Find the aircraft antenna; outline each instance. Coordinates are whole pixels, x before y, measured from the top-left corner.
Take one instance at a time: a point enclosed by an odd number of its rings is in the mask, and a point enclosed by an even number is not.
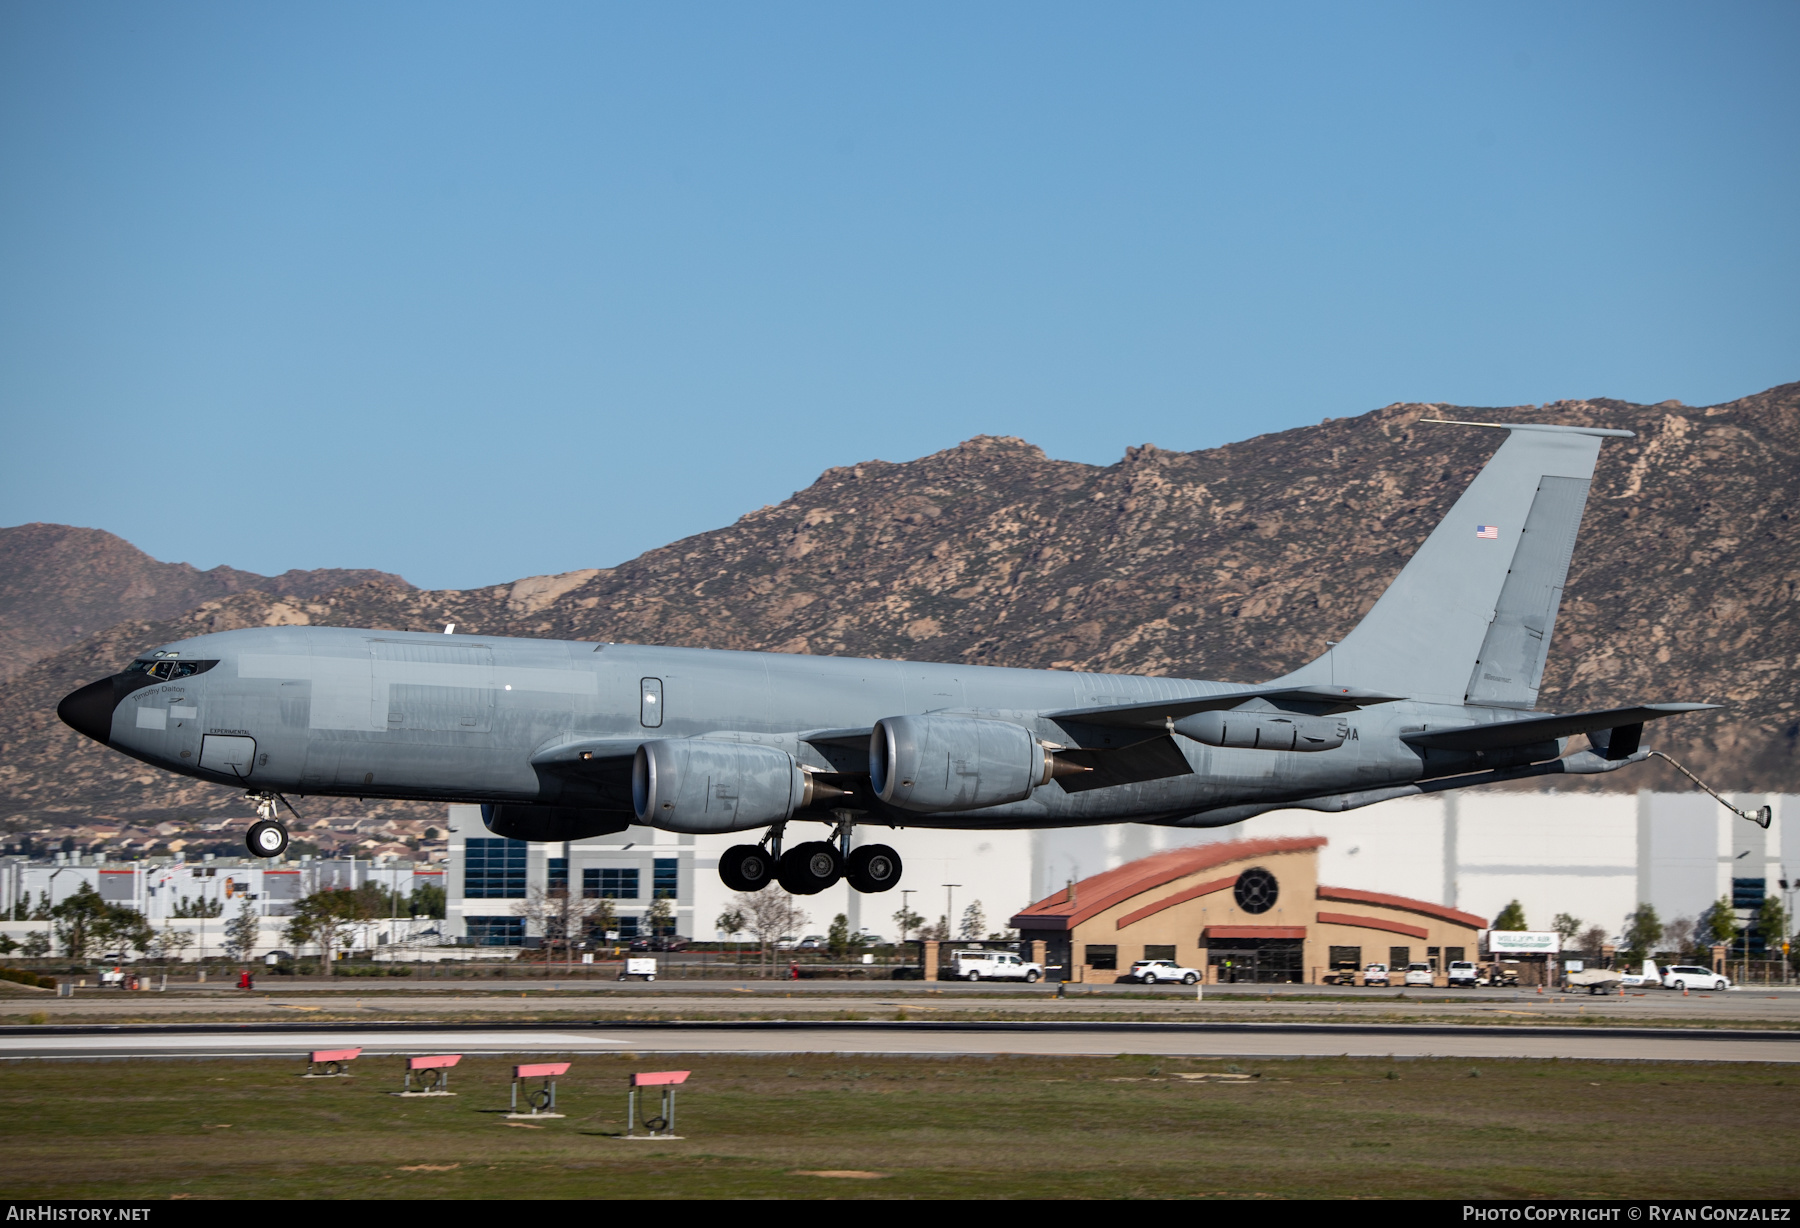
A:
[[[1733,813],[1766,829],[1770,827],[1772,819],[1772,807],[1765,805],[1753,814],[1735,806],[1711,788],[1696,775],[1669,755],[1652,749],[1647,755],[1664,759],[1703,790]]]

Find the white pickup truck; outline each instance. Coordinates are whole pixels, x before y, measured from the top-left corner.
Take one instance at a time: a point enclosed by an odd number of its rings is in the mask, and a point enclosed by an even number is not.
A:
[[[1034,983],[1044,977],[1043,965],[1022,960],[1018,955],[1009,952],[981,950],[962,950],[953,952],[948,970],[950,976],[956,979],[975,981],[986,979],[1011,979]]]

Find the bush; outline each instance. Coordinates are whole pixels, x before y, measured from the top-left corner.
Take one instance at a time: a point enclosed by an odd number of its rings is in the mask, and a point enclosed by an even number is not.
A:
[[[46,989],[55,989],[57,984],[53,978],[41,976],[34,972],[11,968],[0,968],[0,979],[24,985]]]
[[[388,965],[335,963],[331,972],[334,977],[360,977],[409,976],[413,974],[411,965]]]

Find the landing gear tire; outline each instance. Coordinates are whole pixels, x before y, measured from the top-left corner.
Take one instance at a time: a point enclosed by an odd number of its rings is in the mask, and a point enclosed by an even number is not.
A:
[[[803,843],[785,852],[777,865],[776,877],[781,886],[792,895],[813,895],[828,889],[843,877],[843,860],[835,847],[823,840]]]
[[[889,846],[874,844],[860,847],[852,851],[848,860],[846,875],[852,888],[861,893],[878,893],[892,889],[901,879],[903,865],[899,854]]]
[[[251,825],[246,834],[246,846],[253,857],[272,858],[280,856],[289,845],[289,836],[284,826],[276,820],[262,819]]]
[[[762,845],[738,845],[727,849],[720,859],[719,874],[724,884],[733,891],[752,893],[762,890],[775,876],[775,860]]]

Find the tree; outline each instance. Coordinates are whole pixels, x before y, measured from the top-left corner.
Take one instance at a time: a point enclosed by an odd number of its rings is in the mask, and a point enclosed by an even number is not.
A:
[[[1581,930],[1582,920],[1567,913],[1557,913],[1552,922],[1552,930],[1558,934],[1564,947],[1569,946]]]
[[[666,896],[653,899],[643,915],[643,922],[652,934],[657,936],[673,934],[675,926],[674,910],[671,902]]]
[[[18,943],[7,934],[0,933],[0,955],[9,955],[18,948]]]
[[[744,914],[741,910],[734,908],[728,908],[715,919],[715,926],[718,931],[734,939],[736,935],[743,932],[746,926],[746,919]]]
[[[929,941],[948,941],[950,936],[950,928],[946,916],[940,915],[936,922],[922,927],[919,934],[920,938]]]
[[[980,899],[975,899],[967,906],[962,914],[958,935],[962,940],[978,940],[984,937],[986,930],[986,918]]]
[[[1724,945],[1728,947],[1742,934],[1730,896],[1723,896],[1702,913],[1696,925],[1695,939],[1698,946]]]
[[[905,942],[909,933],[922,927],[925,921],[924,916],[904,906],[902,909],[893,914],[892,918],[900,930],[900,941]]]
[[[1607,944],[1609,934],[1604,927],[1594,925],[1585,930],[1576,940],[1577,949],[1592,953],[1596,958],[1600,955],[1602,947]]]
[[[154,929],[146,918],[135,909],[120,905],[109,905],[95,932],[96,940],[102,949],[131,947],[141,953],[147,952],[154,940]]]
[[[528,925],[542,936],[547,955],[560,947],[567,953],[572,951],[573,943],[586,934],[592,909],[589,902],[564,888],[547,889],[533,885],[525,898],[515,904],[515,913],[527,919]]]
[[[1766,959],[1778,959],[1782,957],[1781,947],[1788,934],[1788,919],[1786,911],[1777,895],[1769,894],[1765,898],[1757,913],[1754,924],[1763,941]]]
[[[260,919],[249,898],[241,900],[239,913],[225,925],[225,944],[228,958],[235,961],[246,960],[251,957],[260,937]]]
[[[1665,924],[1662,935],[1662,950],[1675,952],[1678,956],[1685,955],[1694,946],[1696,922],[1694,917],[1679,917]]]
[[[180,961],[186,949],[194,944],[195,939],[192,933],[171,923],[154,932],[150,948],[153,957],[160,961]]]
[[[48,954],[50,947],[50,939],[48,934],[42,931],[35,931],[26,936],[21,948],[21,954],[28,958],[39,958]]]
[[[770,887],[756,893],[739,893],[731,897],[731,907],[745,915],[745,929],[758,941],[760,955],[767,961],[774,943],[787,936],[797,933],[808,921],[808,915],[795,904],[793,897],[784,891]]]
[[[1524,931],[1529,929],[1521,903],[1515,898],[1509,903],[1494,920],[1490,928],[1499,931]]]
[[[827,948],[829,953],[836,958],[842,958],[850,952],[851,938],[847,914],[841,913],[834,917],[827,931]]]
[[[184,895],[175,906],[172,914],[175,918],[186,919],[216,918],[222,915],[224,908],[223,900],[217,898],[211,899],[202,898],[195,900]]]
[[[600,898],[590,902],[585,915],[586,934],[605,942],[606,935],[617,931],[618,927],[616,908],[611,898]]]
[[[99,937],[97,930],[103,929],[108,907],[99,894],[89,883],[82,882],[76,890],[50,910],[57,940],[66,955],[77,961],[85,959]]]
[[[52,908],[48,891],[41,891],[38,902],[31,912],[29,920],[50,920],[52,915]]]
[[[1653,905],[1643,902],[1627,917],[1623,937],[1623,945],[1630,958],[1640,960],[1652,955],[1663,931],[1663,925]]]
[[[320,946],[325,975],[331,975],[335,950],[346,942],[354,929],[381,914],[371,891],[328,888],[303,897],[297,904],[286,932],[289,939],[297,945],[316,943]]]
[[[409,915],[442,919],[446,917],[447,896],[446,889],[441,885],[421,884],[414,887],[409,900]]]

